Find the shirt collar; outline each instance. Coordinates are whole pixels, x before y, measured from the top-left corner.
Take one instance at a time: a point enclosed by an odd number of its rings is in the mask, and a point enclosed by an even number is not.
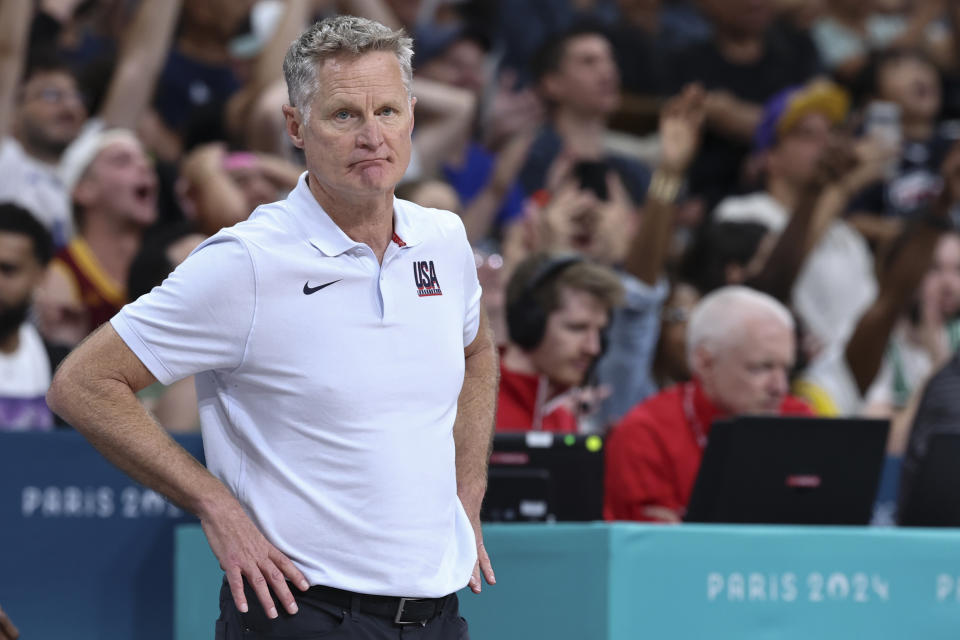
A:
[[[348,236],[330,217],[317,201],[307,183],[308,172],[305,171],[300,177],[296,186],[288,197],[293,212],[305,230],[308,242],[327,256],[337,256],[361,244]],[[412,246],[420,241],[406,208],[409,204],[394,197],[394,228],[393,241],[401,247]]]

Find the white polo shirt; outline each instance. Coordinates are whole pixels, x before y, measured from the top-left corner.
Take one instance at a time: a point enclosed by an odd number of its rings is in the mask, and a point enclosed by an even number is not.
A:
[[[380,265],[370,248],[349,238],[320,207],[307,186],[304,174],[286,200],[259,207],[249,219],[208,239],[158,288],[122,309],[111,321],[121,338],[164,385],[195,373],[206,459],[209,469],[232,490],[265,536],[297,565],[310,582],[370,594],[418,597],[438,597],[465,587],[477,557],[472,527],[456,494],[453,428],[464,371],[464,347],[473,341],[478,330],[480,290],[473,255],[460,219],[452,213],[424,208],[402,200],[394,200],[394,236]]]

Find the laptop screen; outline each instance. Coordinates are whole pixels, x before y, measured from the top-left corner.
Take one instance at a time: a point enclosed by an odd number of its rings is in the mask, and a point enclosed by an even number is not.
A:
[[[831,524],[862,525],[870,522],[884,459],[889,422],[884,420],[762,416],[746,416],[713,424],[685,517],[687,522],[711,522],[773,524]]]

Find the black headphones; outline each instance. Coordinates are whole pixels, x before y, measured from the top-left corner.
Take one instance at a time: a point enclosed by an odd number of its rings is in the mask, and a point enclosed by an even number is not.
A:
[[[508,304],[506,311],[506,319],[510,340],[525,350],[533,350],[540,344],[546,331],[548,311],[539,304],[535,295],[538,290],[569,267],[584,261],[582,257],[574,255],[562,255],[546,259],[528,279],[515,299]]]

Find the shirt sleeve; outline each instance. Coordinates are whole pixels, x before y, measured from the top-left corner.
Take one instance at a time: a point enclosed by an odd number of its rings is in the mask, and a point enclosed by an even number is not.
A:
[[[472,248],[467,239],[466,233],[462,222],[458,222],[457,228],[458,239],[462,247],[464,263],[463,272],[464,316],[463,333],[463,343],[465,347],[471,344],[477,336],[481,310],[481,298],[482,290],[479,282],[476,263]]]
[[[111,319],[111,324],[126,344],[160,382],[166,385],[183,378],[203,371],[235,368],[242,363],[248,338],[253,322],[256,298],[256,284],[254,266],[248,250],[240,240],[226,233],[220,233],[202,244],[158,287],[126,306]]]

